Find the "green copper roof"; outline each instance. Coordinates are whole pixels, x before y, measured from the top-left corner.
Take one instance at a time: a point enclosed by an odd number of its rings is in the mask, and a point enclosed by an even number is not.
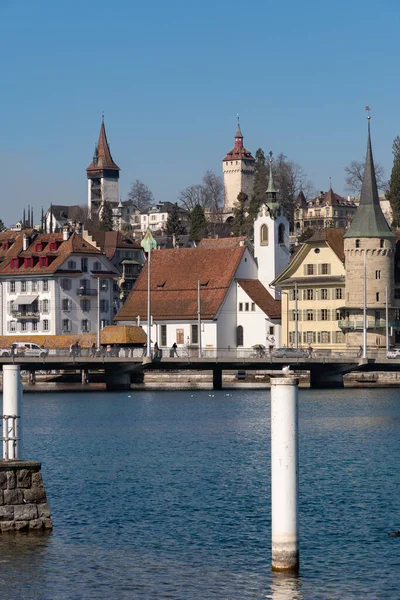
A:
[[[272,166],[272,162],[270,159],[270,168],[268,186],[266,191],[267,195],[269,193],[275,193],[276,195],[276,190],[273,179]]]
[[[148,253],[150,249],[151,250],[157,249],[157,243],[150,231],[150,229],[147,229],[147,231],[141,242],[141,245],[146,253]]]
[[[394,238],[395,236],[388,224],[384,216],[380,205],[376,181],[375,171],[372,152],[370,132],[370,122],[368,119],[368,140],[365,167],[360,198],[360,202],[348,231],[345,233],[344,238]]]

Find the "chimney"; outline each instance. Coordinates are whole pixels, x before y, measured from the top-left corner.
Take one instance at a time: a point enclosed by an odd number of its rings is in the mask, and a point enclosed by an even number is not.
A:
[[[23,237],[23,251],[27,251],[30,244],[30,237],[28,235],[24,234]]]
[[[63,228],[63,241],[68,241],[68,240],[70,236],[70,230],[68,225],[65,225]]]

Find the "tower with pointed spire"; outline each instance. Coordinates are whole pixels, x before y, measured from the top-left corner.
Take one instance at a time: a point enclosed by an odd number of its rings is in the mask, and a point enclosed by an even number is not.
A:
[[[243,136],[241,131],[239,119],[238,120],[238,126],[236,131],[234,148],[226,155],[222,162],[223,167],[224,189],[224,212],[231,213],[240,192],[246,193],[250,199],[253,191],[254,181],[254,174],[255,160],[252,155],[243,145]]]
[[[119,199],[118,186],[119,173],[120,169],[113,160],[111,154],[106,134],[105,126],[103,117],[98,140],[96,145],[92,162],[87,169],[88,187],[88,207],[89,211],[99,211],[101,204],[105,201],[111,202],[112,207],[117,207]]]
[[[370,118],[368,114],[368,135],[366,159],[359,205],[349,228],[344,236],[344,245],[346,276],[344,311],[340,325],[345,333],[347,348],[363,348],[364,336],[364,305],[366,308],[366,340],[368,350],[386,346],[386,289],[390,321],[393,315],[394,295],[394,280],[395,236],[384,217],[379,201],[371,143],[370,126]]]
[[[265,194],[265,200],[260,209],[257,217],[254,222],[254,257],[256,258],[258,266],[258,279],[276,300],[280,298],[280,290],[270,286],[271,282],[286,268],[289,263],[290,254],[289,233],[289,222],[284,213],[283,207],[279,203],[277,199],[277,193],[274,182],[272,167],[272,152],[270,152],[269,163],[269,176],[268,187]]]

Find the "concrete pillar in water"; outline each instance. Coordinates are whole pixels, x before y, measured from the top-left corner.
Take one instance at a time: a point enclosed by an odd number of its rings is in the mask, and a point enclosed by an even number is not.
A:
[[[36,372],[34,371],[29,371],[28,374],[28,383],[31,385],[35,385],[36,383]]]
[[[284,377],[271,377],[271,470],[272,534],[272,570],[297,572],[299,568],[298,517],[298,379],[289,374]]]
[[[82,369],[81,374],[81,381],[82,385],[88,384],[89,383],[89,379],[88,370],[84,369]]]
[[[222,389],[222,370],[213,370],[213,388],[214,390],[218,390]]]
[[[18,459],[22,459],[22,386],[20,374],[20,365],[3,365],[3,438],[8,438],[3,443],[3,458],[9,460]]]

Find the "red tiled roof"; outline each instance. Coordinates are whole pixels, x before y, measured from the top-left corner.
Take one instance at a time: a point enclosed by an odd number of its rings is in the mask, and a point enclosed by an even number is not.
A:
[[[89,234],[110,260],[112,259],[117,249],[127,249],[142,250],[141,245],[135,240],[134,240],[128,235],[120,231],[110,231],[106,232],[98,230],[96,231],[90,231]]]
[[[108,143],[105,129],[104,122],[102,122],[98,141],[97,146],[97,160],[96,165],[93,161],[87,169],[87,172],[95,172],[103,170],[112,170],[119,171],[120,169],[113,160],[111,154]]]
[[[184,248],[151,251],[151,313],[155,319],[172,320],[197,319],[197,292],[198,280],[201,284],[201,312],[202,318],[210,319],[214,318],[218,311],[234,278],[237,269],[246,250],[244,247],[210,249],[206,248]],[[146,264],[129,296],[114,319],[118,321],[134,321],[138,315],[145,320],[147,316],[147,264]]]
[[[94,254],[98,255],[102,253],[82,238],[83,237],[75,232],[73,232],[67,241],[63,241],[63,233],[43,234],[37,235],[31,243],[26,251],[23,251],[23,239],[24,233],[20,232],[12,247],[12,250],[8,252],[6,257],[0,265],[0,275],[9,275],[48,274],[55,273],[64,262],[69,255],[76,254]],[[41,256],[47,256],[49,259],[49,265],[44,267],[40,266],[39,260],[35,260],[33,267],[25,267],[23,263],[17,268],[11,268],[10,264],[10,260],[15,257],[33,257],[37,259]],[[57,250],[50,250],[50,242],[57,241]],[[42,251],[36,251],[37,243],[42,243],[43,247]]]
[[[275,300],[259,280],[238,279],[237,282],[257,306],[271,319],[281,319],[281,303],[279,300]]]
[[[242,147],[237,147],[235,146],[230,152],[229,151],[223,160],[223,161],[244,160],[250,161],[254,162],[255,160],[251,153],[246,148]]]
[[[242,236],[238,237],[218,238],[204,238],[199,242],[198,247],[201,248],[213,248],[230,247],[234,247],[243,246],[246,240],[246,236]]]

